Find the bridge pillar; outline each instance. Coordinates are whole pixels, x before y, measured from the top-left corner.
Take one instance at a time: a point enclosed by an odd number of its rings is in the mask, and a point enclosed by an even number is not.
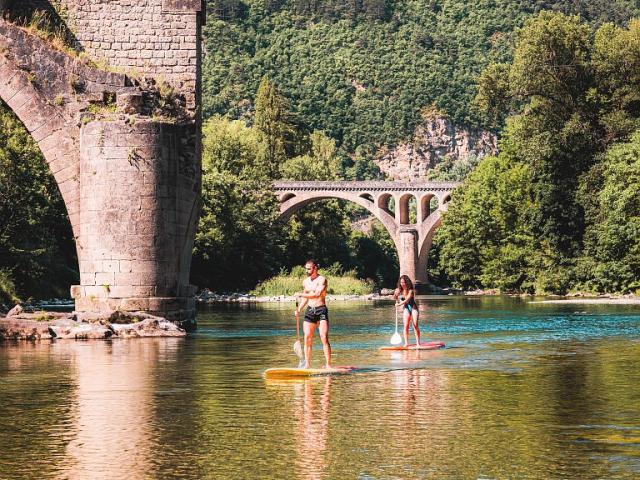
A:
[[[418,259],[418,233],[416,229],[406,228],[399,231],[399,257],[400,275],[408,275],[413,281],[421,281],[418,277],[420,272],[417,271]]]
[[[138,119],[135,123],[115,119],[90,122],[82,127],[80,139],[80,228],[77,240],[80,269],[80,284],[71,288],[77,311],[106,312],[115,310],[134,311],[147,311],[176,321],[193,319],[195,315],[195,289],[189,285],[190,262],[199,204],[200,165],[196,147],[198,130],[195,124],[170,124]]]

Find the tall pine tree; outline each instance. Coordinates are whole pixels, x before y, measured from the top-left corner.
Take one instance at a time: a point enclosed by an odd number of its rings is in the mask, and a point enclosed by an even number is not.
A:
[[[276,85],[271,82],[265,75],[261,82],[256,95],[254,125],[259,131],[266,146],[264,158],[264,165],[268,176],[273,179],[280,178],[280,164],[295,150],[296,138],[296,128],[294,118],[291,112],[289,100],[280,93]]]

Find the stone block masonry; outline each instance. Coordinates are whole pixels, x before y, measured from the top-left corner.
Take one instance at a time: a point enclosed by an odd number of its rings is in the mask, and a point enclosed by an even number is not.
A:
[[[80,142],[80,227],[77,241],[81,278],[80,285],[73,289],[77,309],[82,311],[143,310],[177,320],[195,316],[195,301],[188,280],[191,255],[193,226],[198,214],[199,165],[193,154],[184,156],[184,152],[195,152],[195,125],[165,124],[148,120],[138,120],[134,123],[124,120],[97,120],[82,126]],[[182,145],[180,139],[187,139],[192,144]]]
[[[187,107],[195,111],[200,103],[199,93],[200,89],[201,27],[205,19],[205,2],[200,0],[61,0],[68,13],[69,25],[82,49],[95,59],[103,61],[112,67],[118,67],[126,72],[150,75],[165,81],[185,94],[187,98]]]

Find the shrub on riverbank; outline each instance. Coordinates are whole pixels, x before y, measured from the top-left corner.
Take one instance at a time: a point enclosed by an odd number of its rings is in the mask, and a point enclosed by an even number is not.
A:
[[[7,305],[17,303],[19,300],[16,293],[15,286],[14,282],[9,273],[5,270],[0,270],[0,303],[6,303]]]
[[[329,294],[344,295],[365,295],[373,292],[374,286],[372,282],[356,278],[354,271],[342,272],[339,266],[334,265],[328,268],[319,270],[319,273],[327,278]],[[306,276],[306,272],[302,266],[296,266],[288,273],[284,271],[278,275],[262,282],[250,293],[254,295],[259,296],[291,295],[302,290],[302,282]]]

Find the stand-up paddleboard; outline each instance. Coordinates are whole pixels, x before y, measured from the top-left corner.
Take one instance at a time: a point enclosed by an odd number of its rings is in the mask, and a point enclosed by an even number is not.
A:
[[[399,351],[422,350],[433,350],[443,348],[445,347],[445,343],[441,341],[434,341],[430,342],[422,343],[418,346],[415,344],[411,344],[407,346],[399,345],[394,345],[384,346],[380,347],[380,350],[391,351]]]
[[[358,368],[354,366],[338,366],[330,369],[320,368],[311,368],[307,369],[305,368],[271,368],[266,370],[263,374],[265,378],[281,378],[304,377],[327,375],[334,375],[347,374],[355,371]]]

